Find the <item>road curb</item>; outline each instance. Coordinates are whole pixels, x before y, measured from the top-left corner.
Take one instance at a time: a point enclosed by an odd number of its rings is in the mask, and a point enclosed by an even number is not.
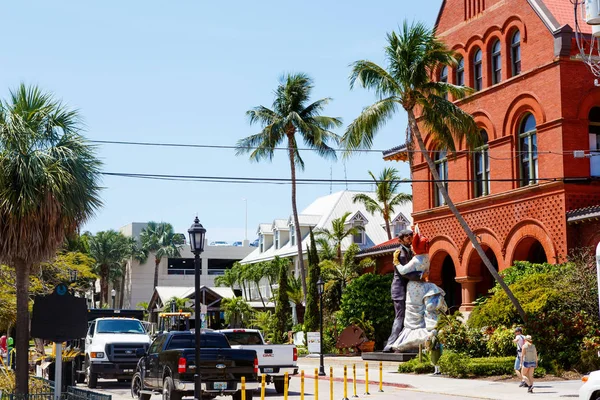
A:
[[[400,388],[411,389],[416,389],[415,387],[408,384],[399,383],[393,382],[389,382],[383,381],[382,384],[384,386]],[[377,388],[379,384],[379,381],[369,380],[369,385],[373,385],[373,388]],[[328,376],[318,376],[319,381],[329,381],[331,378]],[[331,379],[335,382],[342,382],[345,380],[339,377],[335,377]],[[356,379],[356,384],[365,384],[367,380],[361,379]],[[313,379],[316,377],[313,375],[305,375],[305,379]],[[352,384],[352,379],[347,379],[348,384]],[[300,378],[299,374],[291,376],[295,378]]]

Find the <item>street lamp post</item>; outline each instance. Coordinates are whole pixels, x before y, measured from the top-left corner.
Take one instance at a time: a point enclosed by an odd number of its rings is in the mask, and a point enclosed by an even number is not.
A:
[[[112,304],[112,308],[115,309],[115,305],[116,291],[117,290],[113,289],[111,290]]]
[[[319,376],[325,376],[326,374],[324,368],[323,340],[323,302],[324,282],[320,276],[317,282],[317,288],[319,296],[320,308],[319,313],[320,311],[320,361]]]
[[[205,238],[206,230],[200,223],[197,215],[194,222],[188,230],[191,251],[194,255],[195,277],[195,344],[195,364],[196,364],[194,380],[194,396],[196,400],[201,400],[202,398],[200,360],[201,326],[200,287],[200,276],[201,272],[200,255],[203,251]]]

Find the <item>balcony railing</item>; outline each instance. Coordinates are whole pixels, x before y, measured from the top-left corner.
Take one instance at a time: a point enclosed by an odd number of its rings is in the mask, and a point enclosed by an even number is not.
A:
[[[181,269],[169,268],[167,272],[169,276],[170,275],[186,275],[194,276],[195,272],[194,269]],[[210,275],[224,275],[225,271],[225,269],[209,269],[207,274]],[[206,270],[203,271],[206,272]]]

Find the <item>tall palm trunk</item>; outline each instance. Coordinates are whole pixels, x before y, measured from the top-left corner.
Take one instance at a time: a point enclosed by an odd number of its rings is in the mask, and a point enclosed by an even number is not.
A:
[[[384,218],[386,230],[388,238],[388,240],[391,240],[392,238],[390,223],[390,220],[389,211],[386,211],[387,206],[386,208],[385,206],[383,216]]]
[[[431,172],[437,186],[445,200],[446,204],[457,220],[465,232],[490,273],[503,289],[517,310],[523,321],[526,322],[526,315],[519,302],[499,274],[492,265],[489,259],[483,250],[476,237],[449,196],[443,183],[441,182],[434,163],[425,147],[421,134],[416,121],[416,118],[412,109],[407,109],[408,119],[411,130],[418,143],[419,148],[425,159]]]
[[[259,282],[255,282],[257,287],[257,290],[259,295],[264,309],[266,310],[266,305],[260,289]]]
[[[101,264],[101,281],[100,279],[101,294],[100,299],[101,297],[101,302],[100,307],[104,306],[103,305],[108,303],[108,281],[109,269],[108,265],[103,264],[102,266]]]
[[[306,304],[306,296],[307,290],[305,272],[303,257],[302,241],[296,202],[296,178],[294,146],[294,128],[289,129],[287,134],[288,138],[288,148],[290,161],[291,173],[292,199],[292,208],[294,220],[294,226],[296,233],[296,239],[298,258],[298,263],[300,271],[303,294],[303,300]]]
[[[120,280],[119,297],[119,308],[124,308],[124,301],[125,283],[127,271],[127,263],[123,268],[123,273]]]
[[[29,278],[31,265],[23,260],[16,260],[15,264],[16,274],[16,286],[17,308],[16,330],[15,347],[17,356],[16,361],[16,392],[26,397],[28,393],[28,366],[29,328],[30,317],[29,310]]]
[[[158,285],[159,271],[160,259],[156,258],[155,259],[155,263],[154,280],[154,286],[153,284],[154,290]]]

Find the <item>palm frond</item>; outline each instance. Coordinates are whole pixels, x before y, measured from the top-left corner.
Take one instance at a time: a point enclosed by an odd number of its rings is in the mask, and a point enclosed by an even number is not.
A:
[[[353,150],[362,149],[368,149],[372,147],[375,134],[384,126],[397,110],[399,99],[395,97],[389,97],[373,104],[365,108],[361,113],[347,128],[341,142],[345,150],[344,156],[346,157],[351,154]]]

